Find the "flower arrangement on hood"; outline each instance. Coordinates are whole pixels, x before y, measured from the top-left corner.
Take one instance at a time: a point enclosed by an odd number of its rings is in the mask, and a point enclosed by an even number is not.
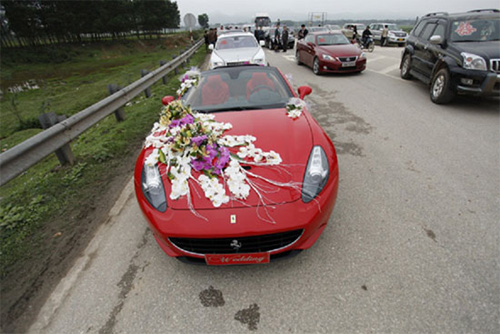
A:
[[[145,148],[154,148],[145,160],[145,165],[152,166],[160,163],[165,165],[168,177],[172,183],[170,197],[173,201],[183,196],[187,196],[190,204],[190,195],[189,180],[193,180],[200,185],[206,197],[210,199],[214,207],[218,207],[232,199],[243,200],[247,198],[251,189],[257,190],[250,178],[258,176],[246,171],[240,164],[266,165],[271,166],[280,164],[282,160],[279,154],[273,151],[265,152],[253,145],[257,138],[249,135],[234,136],[224,135],[224,132],[232,128],[232,124],[216,122],[213,115],[194,112],[190,107],[183,105],[181,101],[177,100],[167,105],[161,113],[159,122],[155,123],[151,133],[146,139]],[[230,148],[240,147],[235,154],[230,154]],[[273,185],[290,186],[287,184],[279,184],[274,181]],[[229,191],[228,196],[225,185]]]
[[[303,109],[306,105],[305,101],[299,98],[293,97],[294,98],[290,98],[290,99],[286,105],[286,109],[287,111],[288,117],[295,119],[301,116]]]
[[[194,86],[197,86],[201,73],[199,69],[195,67],[193,67],[188,71],[180,78],[179,79],[181,82],[180,88],[176,92],[179,97],[181,97],[185,94],[188,89]]]

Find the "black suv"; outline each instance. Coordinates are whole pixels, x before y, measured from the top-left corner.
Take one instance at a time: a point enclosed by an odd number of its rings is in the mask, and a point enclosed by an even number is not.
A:
[[[435,103],[442,104],[450,102],[457,93],[480,96],[493,95],[500,95],[500,11],[496,9],[476,10],[460,14],[434,13],[428,14],[421,18],[411,32],[402,55],[400,67],[400,74],[403,79],[410,79],[414,77],[430,85],[430,98]]]

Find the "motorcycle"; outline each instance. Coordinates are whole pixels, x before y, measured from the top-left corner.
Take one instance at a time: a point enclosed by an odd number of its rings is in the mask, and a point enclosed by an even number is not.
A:
[[[366,50],[369,52],[373,52],[374,48],[374,42],[372,37],[370,36],[365,40],[364,44],[362,40],[358,40],[358,44],[361,49]]]

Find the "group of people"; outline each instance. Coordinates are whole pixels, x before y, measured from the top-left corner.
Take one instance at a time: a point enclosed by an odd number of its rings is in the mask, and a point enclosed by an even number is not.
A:
[[[215,45],[216,42],[218,37],[217,34],[217,29],[215,28],[210,28],[209,30],[205,30],[204,36],[204,40],[206,49],[208,49],[208,46],[211,44]]]
[[[272,45],[272,47],[276,53],[280,51],[280,49],[284,51],[282,52],[287,52],[289,33],[288,26],[284,25],[282,30],[280,27],[280,23],[278,23],[274,32],[274,37]]]

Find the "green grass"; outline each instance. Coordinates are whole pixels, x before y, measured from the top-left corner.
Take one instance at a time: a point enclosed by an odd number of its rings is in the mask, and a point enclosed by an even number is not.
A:
[[[17,178],[0,188],[0,273],[2,279],[9,275],[14,265],[18,265],[35,253],[50,251],[53,232],[49,225],[55,220],[76,215],[81,208],[79,204],[98,195],[95,190],[106,186],[115,175],[113,171],[135,152],[157,119],[161,106],[160,98],[165,95],[173,95],[180,84],[173,74],[166,85],[159,82],[151,87],[152,95],[148,100],[142,94],[125,108],[126,120],[118,123],[113,115],[107,117],[71,143],[71,147],[76,159],[76,164],[72,166],[60,166],[54,154],[48,157]],[[160,60],[172,60],[172,54],[179,54],[180,48],[164,48],[153,45],[142,46],[140,41],[133,50],[128,46],[113,45],[109,48],[101,44],[96,48],[87,47],[85,52],[72,50],[77,56],[70,61],[59,65],[9,63],[5,75],[12,83],[15,78],[21,81],[27,78],[25,73],[29,68],[35,79],[43,81],[41,89],[12,94],[6,94],[0,103],[0,134],[2,151],[8,149],[41,131],[33,128],[23,129],[14,111],[18,111],[23,120],[36,119],[42,109],[70,116],[108,96],[107,84],[115,83],[123,87],[140,78],[140,69],[158,69]],[[207,54],[202,47],[191,60],[190,66],[199,66]],[[61,232],[69,231],[78,223],[78,219],[68,219]],[[16,108],[12,107],[12,96],[15,96]],[[2,79],[5,73],[2,64]]]

